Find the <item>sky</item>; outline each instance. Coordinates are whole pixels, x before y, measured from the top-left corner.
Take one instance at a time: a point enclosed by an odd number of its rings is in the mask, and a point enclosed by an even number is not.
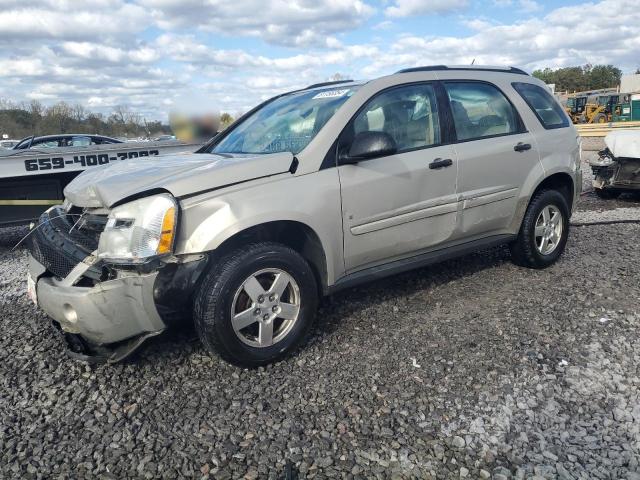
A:
[[[406,67],[435,64],[475,64],[520,66],[529,72],[537,68],[612,63],[628,74],[640,66],[640,0],[606,0],[595,2],[524,0],[21,0],[0,0],[0,97],[17,102],[37,100],[47,105],[60,101],[83,104],[88,110],[107,113],[116,105],[127,105],[150,120],[166,120],[170,111],[179,108],[207,111],[225,111],[235,115],[276,94],[336,77],[364,80],[386,75]]]

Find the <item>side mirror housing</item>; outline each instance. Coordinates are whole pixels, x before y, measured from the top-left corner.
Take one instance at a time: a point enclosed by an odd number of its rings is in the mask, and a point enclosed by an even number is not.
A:
[[[347,154],[340,157],[340,164],[354,164],[359,162],[365,160],[391,155],[397,153],[397,147],[395,142],[391,136],[386,132],[374,131],[368,131],[357,134],[350,146]]]

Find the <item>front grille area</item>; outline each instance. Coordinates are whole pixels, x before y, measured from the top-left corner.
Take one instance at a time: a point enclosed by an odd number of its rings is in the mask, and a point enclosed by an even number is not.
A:
[[[57,277],[64,278],[70,273],[73,268],[97,248],[100,233],[106,222],[106,217],[92,215],[69,215],[61,208],[56,208],[41,215],[38,223],[27,238],[29,249],[33,257]],[[88,277],[99,281],[102,273],[100,268],[92,267],[84,274]]]

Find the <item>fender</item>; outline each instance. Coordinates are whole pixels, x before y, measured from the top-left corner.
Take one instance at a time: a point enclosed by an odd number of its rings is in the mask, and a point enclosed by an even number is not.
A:
[[[249,188],[246,184],[212,192],[197,197],[180,200],[181,220],[175,251],[177,255],[213,251],[232,236],[249,228],[272,222],[289,221],[301,223],[317,234],[325,254],[327,273],[327,282],[330,286],[337,277],[344,273],[343,237],[341,203],[339,182],[336,169],[327,169],[311,174],[296,176],[285,176],[265,178],[255,182]]]

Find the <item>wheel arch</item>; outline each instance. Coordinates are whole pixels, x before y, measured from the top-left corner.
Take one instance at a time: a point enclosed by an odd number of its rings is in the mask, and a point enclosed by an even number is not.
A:
[[[570,213],[572,211],[573,207],[575,188],[573,176],[565,172],[558,172],[550,175],[541,180],[533,191],[528,203],[532,200],[539,191],[546,189],[558,190],[563,196],[567,202],[567,205]]]
[[[265,241],[270,241],[283,244],[298,252],[310,265],[314,273],[319,289],[319,296],[327,290],[328,281],[327,258],[320,237],[312,228],[303,222],[292,220],[276,220],[254,225],[241,230],[228,237],[215,249],[214,254],[218,258],[234,250],[253,243]]]

